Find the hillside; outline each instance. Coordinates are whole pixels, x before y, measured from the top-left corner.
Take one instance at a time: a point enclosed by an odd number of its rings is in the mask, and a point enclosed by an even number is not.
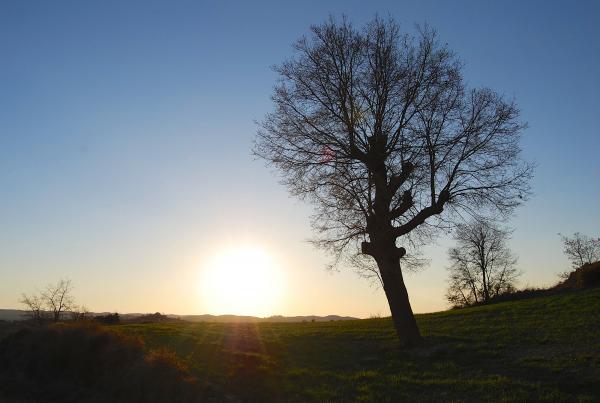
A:
[[[39,382],[15,377],[18,368],[0,370],[0,384],[13,387],[12,397],[40,398],[52,390],[57,401],[79,401],[66,399],[54,387],[58,374],[71,374],[60,383],[73,396],[95,396],[97,402],[109,398],[111,391],[93,389],[89,379],[75,388],[69,386],[85,365],[84,374],[94,369],[101,380],[124,371],[125,361],[114,371],[110,364],[127,350],[150,368],[126,377],[137,381],[129,388],[142,396],[160,392],[172,397],[171,391],[187,387],[212,401],[371,401],[375,402],[424,401],[600,401],[600,288],[596,288],[491,305],[416,316],[426,340],[423,346],[409,350],[399,349],[390,318],[346,321],[290,323],[248,322],[224,323],[151,323],[93,327],[66,325],[22,333],[0,343],[0,360],[11,359],[27,371],[28,363],[39,363],[40,356],[30,351],[46,351],[44,373],[52,373],[52,389],[40,389]],[[98,349],[98,342],[107,343],[107,330],[121,335],[116,340],[125,340],[123,346],[109,344],[105,353]],[[115,380],[97,384],[115,389]],[[149,381],[158,392],[146,388],[144,379],[156,379]],[[0,339],[10,330],[0,325]],[[146,350],[147,358],[143,359],[135,348]],[[60,340],[69,335],[76,343]],[[19,390],[26,390],[29,395],[19,396]],[[118,390],[123,390],[124,384],[117,382]],[[54,358],[57,354],[65,357],[59,361]],[[191,375],[196,383],[188,383]]]
[[[352,321],[290,324],[282,323],[251,323],[223,324],[219,323],[134,325],[120,326],[121,331],[142,336],[148,348],[165,346],[175,351],[201,379],[208,380],[225,394],[246,400],[341,401],[434,401],[445,400],[472,401],[493,400],[600,401],[600,292],[599,288],[550,296],[418,316],[418,321],[426,340],[425,346],[406,352],[397,348],[393,327],[389,318]]]

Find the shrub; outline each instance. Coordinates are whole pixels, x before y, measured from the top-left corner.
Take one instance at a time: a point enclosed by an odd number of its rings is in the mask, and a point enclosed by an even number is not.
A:
[[[581,267],[574,272],[575,276],[575,283],[578,288],[585,288],[589,287],[600,286],[600,262],[595,262],[597,263],[586,264]]]
[[[600,286],[600,262],[594,262],[596,263],[585,264],[565,276],[567,278],[562,282],[555,287],[558,289],[577,289]]]
[[[185,402],[200,401],[206,398],[207,388],[191,375],[175,354],[166,350],[161,350],[145,353],[143,342],[138,338],[127,336],[91,323],[81,324],[62,324],[36,328],[23,329],[6,337],[0,344],[0,389],[10,397],[48,401],[116,401],[139,402]]]
[[[120,322],[120,317],[118,313],[113,313],[115,314],[99,315],[95,317],[93,319],[99,323],[106,324],[119,324]]]

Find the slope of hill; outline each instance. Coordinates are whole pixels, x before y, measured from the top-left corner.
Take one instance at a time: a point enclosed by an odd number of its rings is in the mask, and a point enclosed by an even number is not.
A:
[[[143,338],[148,349],[166,347],[173,350],[199,378],[208,381],[225,395],[246,401],[561,401],[600,401],[600,289],[596,288],[516,301],[416,316],[426,340],[423,346],[412,350],[398,349],[390,318],[349,321],[294,323],[196,323],[124,325],[118,329]]]

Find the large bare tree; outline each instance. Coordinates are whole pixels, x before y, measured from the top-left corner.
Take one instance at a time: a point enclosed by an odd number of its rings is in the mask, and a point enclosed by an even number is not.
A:
[[[501,228],[491,222],[474,221],[469,223],[457,225],[455,236],[458,245],[449,250],[450,271],[449,284],[446,297],[454,306],[465,306],[477,303],[485,303],[497,296],[514,290],[515,281],[520,274],[516,267],[517,259],[511,252],[507,244],[510,234],[509,230]]]
[[[344,256],[362,264],[366,261],[359,253],[370,256],[374,262],[389,304],[397,334],[403,346],[421,341],[402,276],[401,263],[405,258],[407,244],[427,240],[440,225],[450,225],[459,214],[509,213],[527,194],[532,167],[520,159],[519,137],[524,125],[520,120],[518,106],[487,88],[467,89],[463,81],[461,63],[452,52],[438,42],[435,32],[429,29],[419,29],[416,37],[402,35],[395,21],[375,19],[358,30],[345,19],[330,18],[326,23],[312,27],[310,36],[300,39],[294,46],[294,57],[275,68],[280,77],[273,94],[274,109],[260,124],[253,152],[275,165],[292,194],[314,202],[316,210],[312,223],[317,232],[316,243],[334,253],[337,261]]]

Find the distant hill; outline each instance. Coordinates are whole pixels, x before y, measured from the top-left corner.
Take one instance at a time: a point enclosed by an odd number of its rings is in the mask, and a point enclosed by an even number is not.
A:
[[[279,315],[264,318],[251,316],[231,315],[212,315],[208,314],[200,315],[175,315],[171,314],[165,315],[157,313],[124,313],[126,314],[118,314],[123,322],[133,322],[137,323],[160,322],[186,321],[193,322],[215,322],[219,323],[246,322],[263,322],[282,323],[305,322],[326,322],[331,321],[354,320],[358,318],[334,315],[320,316],[311,315],[307,316],[283,316]],[[17,321],[27,319],[27,311],[11,309],[0,309],[0,320],[9,321]],[[108,312],[102,312],[98,313],[90,312],[89,316],[101,316],[111,314]]]
[[[10,321],[14,321],[26,319],[26,311],[21,310],[7,309],[0,309],[0,320]]]
[[[220,323],[241,322],[257,322],[280,323],[307,322],[324,322],[333,321],[354,320],[359,319],[354,317],[333,315],[321,316],[310,315],[308,316],[283,316],[279,315],[262,318],[250,316],[226,315],[184,315],[179,317],[180,319],[191,322],[216,322]]]

